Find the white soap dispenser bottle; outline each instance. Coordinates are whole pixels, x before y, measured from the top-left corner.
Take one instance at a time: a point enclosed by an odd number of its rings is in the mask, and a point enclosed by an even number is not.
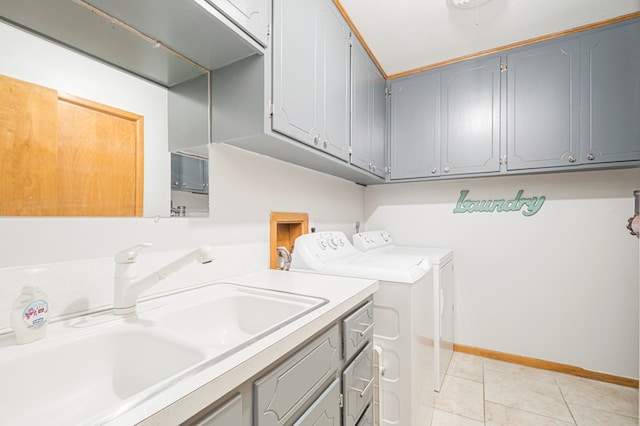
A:
[[[32,270],[29,274],[29,278],[23,287],[22,292],[16,300],[12,308],[10,316],[10,323],[13,330],[18,344],[26,344],[40,339],[45,337],[48,320],[49,310],[50,309],[47,297],[38,287],[36,282],[35,277],[39,270]]]

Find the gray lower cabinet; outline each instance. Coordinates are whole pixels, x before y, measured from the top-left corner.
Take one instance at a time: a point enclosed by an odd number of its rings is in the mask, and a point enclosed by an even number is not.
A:
[[[268,374],[255,382],[254,387],[254,399],[255,421],[257,426],[268,426],[289,424],[314,394],[322,389],[335,373],[340,365],[340,335],[338,326],[334,325],[331,329],[322,335]]]
[[[526,169],[544,167],[569,166],[576,162],[579,156],[579,39],[569,39],[520,49],[507,55],[507,134],[508,170]]]
[[[343,426],[355,426],[365,409],[370,405],[373,395],[373,346],[370,342],[367,347],[363,350],[343,372],[342,377],[344,399],[343,422]]]
[[[357,426],[372,426],[374,425],[374,421],[373,404],[371,404],[366,410],[359,421],[358,420]]]
[[[297,350],[287,355],[280,361],[239,386],[225,398],[213,403],[184,423],[185,426],[260,426],[283,425],[310,426],[361,426],[373,424],[373,338],[372,331],[373,321],[372,298],[368,299]],[[342,350],[343,344],[348,344],[348,349]]]
[[[204,417],[190,424],[190,426],[240,426],[244,424],[243,422],[242,395],[237,393],[233,398]]]
[[[373,308],[373,303],[369,302],[351,314],[342,321],[343,353],[345,361],[350,361],[354,355],[360,351],[365,344],[373,340],[373,329],[374,325]]]
[[[358,39],[354,37],[353,42],[351,64],[351,148],[350,163],[362,169],[367,170],[377,176],[384,177],[385,173],[385,156],[384,152],[385,142],[386,94],[385,96],[386,81]]]
[[[501,61],[499,55],[448,67],[442,71],[441,148],[441,166],[443,175],[496,172],[500,171],[500,103]]]
[[[340,381],[335,379],[331,384],[313,404],[294,424],[294,426],[341,426],[341,419],[339,402],[340,396]]]
[[[272,126],[274,130],[341,159],[348,160],[349,140],[350,28],[333,3],[325,0],[275,0],[273,13],[274,27],[273,56],[273,109]]]
[[[601,163],[640,160],[640,21],[634,24],[622,24],[585,35],[580,39],[581,73],[581,126],[580,163]]]
[[[389,176],[391,180],[440,176],[440,72],[427,72],[395,80],[390,83],[389,152]]]

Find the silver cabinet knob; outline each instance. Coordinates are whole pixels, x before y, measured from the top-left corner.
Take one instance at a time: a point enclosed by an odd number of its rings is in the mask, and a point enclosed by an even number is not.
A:
[[[435,168],[434,167],[431,171],[432,175],[433,174],[437,173],[437,169]]]
[[[317,145],[319,144],[320,140],[320,136],[318,133],[314,138],[314,144]]]
[[[451,167],[447,166],[443,169],[445,173],[449,173],[450,172],[450,168]]]
[[[323,143],[325,149],[326,148],[327,148],[329,144],[329,143],[328,139],[325,139]]]
[[[592,161],[595,159],[595,155],[593,153],[589,153],[587,156],[587,160]]]
[[[374,171],[375,173],[376,169],[376,165],[374,164],[372,164],[372,171]]]
[[[572,163],[576,162],[576,157],[572,155],[571,154],[568,158],[568,161]]]

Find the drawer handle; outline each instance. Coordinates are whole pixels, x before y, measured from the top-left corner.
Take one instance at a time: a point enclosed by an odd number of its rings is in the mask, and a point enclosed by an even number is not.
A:
[[[352,390],[358,392],[359,392],[359,396],[362,398],[368,390],[373,383],[374,379],[375,378],[371,378],[368,382],[366,386],[362,390],[357,388],[351,387]],[[363,380],[365,379],[361,379],[359,380]]]
[[[372,324],[369,324],[368,325],[365,329],[359,332],[360,336],[364,336],[374,325],[374,323],[370,323]],[[362,325],[367,325],[367,324],[359,324]]]

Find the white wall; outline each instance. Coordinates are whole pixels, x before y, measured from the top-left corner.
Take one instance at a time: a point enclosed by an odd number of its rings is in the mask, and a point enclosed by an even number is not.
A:
[[[351,230],[353,221],[363,221],[364,188],[353,183],[227,146],[212,146],[210,162],[211,217],[207,218],[168,218],[170,194],[170,159],[167,146],[167,94],[165,89],[106,66],[0,23],[0,73],[145,115],[145,201],[145,218],[88,218],[66,217],[56,218],[0,217],[0,332],[7,330],[10,306],[16,298],[25,279],[25,270],[34,266],[44,267],[41,282],[51,300],[54,317],[107,306],[113,303],[113,257],[117,251],[144,241],[154,243],[138,260],[138,275],[143,275],[198,246],[205,244],[214,246],[216,260],[207,266],[191,266],[155,287],[150,294],[238,274],[267,268],[269,264],[269,211],[308,212],[312,223],[319,229]]]
[[[455,249],[456,303],[455,343],[568,364],[606,373],[633,378],[638,378],[638,243],[625,228],[634,206],[632,191],[640,188],[640,168],[623,170],[501,177],[371,186],[365,192],[366,230],[388,229],[398,245],[447,247]],[[526,196],[545,196],[546,200],[537,215],[526,217],[519,212],[485,213],[452,213],[462,189],[470,190],[468,200],[512,199],[521,188]]]

